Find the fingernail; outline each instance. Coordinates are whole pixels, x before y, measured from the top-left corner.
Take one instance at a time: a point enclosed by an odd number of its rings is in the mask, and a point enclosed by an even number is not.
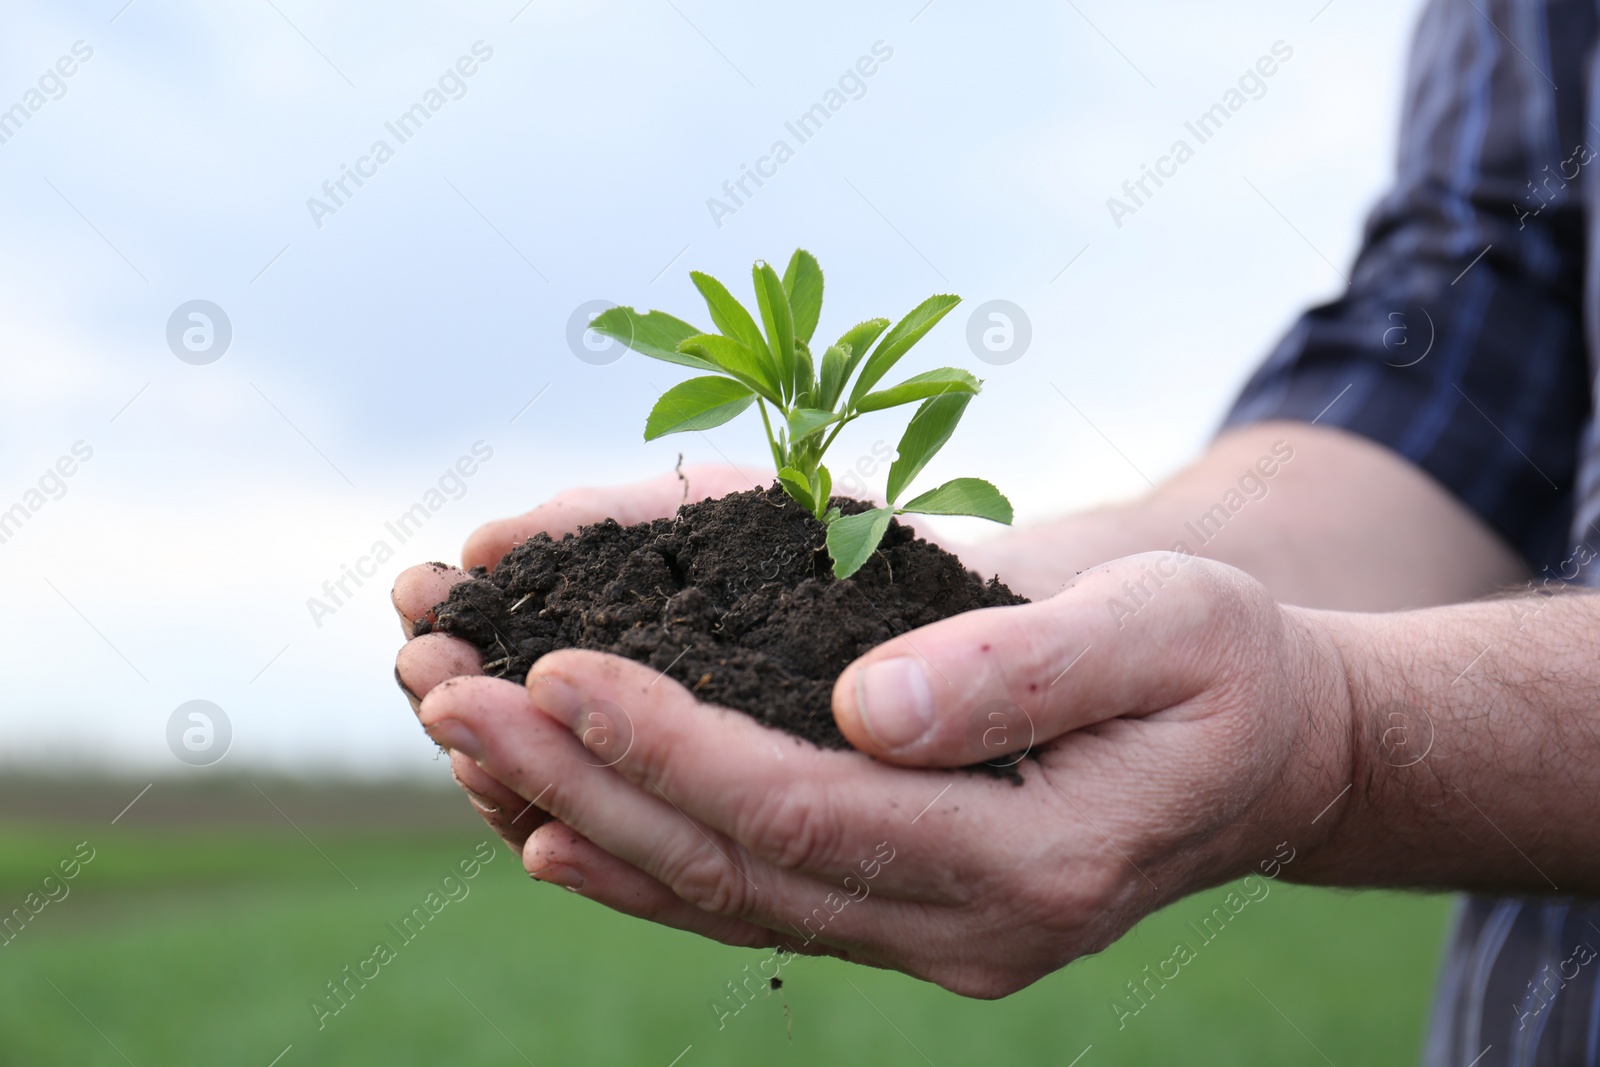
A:
[[[475,734],[460,720],[452,718],[443,718],[426,727],[426,731],[432,740],[446,749],[458,752],[477,762],[482,756],[482,746]]]
[[[502,812],[501,806],[488,798],[463,786],[464,791],[475,808],[487,815],[496,815]]]
[[[562,864],[550,864],[530,874],[537,880],[575,891],[581,889],[586,883],[585,876],[575,868]]]
[[[539,672],[537,666],[528,674],[527,685],[531,699],[542,712],[571,729],[576,729],[583,700],[577,690],[558,676]]]
[[[882,747],[891,751],[908,747],[929,733],[933,718],[931,690],[925,673],[920,664],[907,656],[875,662],[860,670],[855,678],[858,713],[867,732]]]
[[[415,709],[420,703],[420,699],[417,695],[408,685],[403,678],[397,665],[394,670],[394,676],[397,684],[412,703]]]

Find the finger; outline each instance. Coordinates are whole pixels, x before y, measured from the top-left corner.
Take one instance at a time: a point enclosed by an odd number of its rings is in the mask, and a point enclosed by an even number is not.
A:
[[[792,950],[818,953],[818,949],[793,936],[786,938],[771,929],[737,919],[707,913],[678,897],[667,886],[588,841],[563,823],[549,821],[528,837],[523,852],[523,865],[533,878],[563,887],[627,915],[683,930],[736,947],[766,948],[784,944]]]
[[[766,471],[741,472],[729,466],[697,465],[682,469],[682,479],[674,472],[630,487],[570,490],[518,517],[490,522],[471,534],[462,550],[465,567],[485,566],[492,569],[509,549],[540,532],[555,538],[610,517],[625,526],[671,515],[682,502],[693,502],[759,486],[751,479],[766,476]]]
[[[496,780],[470,759],[459,752],[451,752],[450,763],[453,775],[485,822],[517,853],[521,854],[528,837],[541,825],[548,821],[548,817],[533,804]]]
[[[474,758],[485,771],[607,851],[662,881],[681,897],[717,914],[742,916],[750,910],[753,894],[761,890],[752,873],[771,881],[732,841],[699,827],[673,807],[669,798],[647,795],[606,768],[561,725],[537,711],[526,688],[493,678],[462,678],[440,687],[424,701],[420,719],[437,742]]]
[[[635,661],[588,651],[568,650],[544,656],[529,674],[529,691],[536,707],[571,731],[590,763],[604,762],[650,797],[668,797],[682,815],[736,842],[744,853],[773,868],[802,873],[836,890],[878,879],[872,888],[909,901],[945,904],[962,900],[990,860],[969,844],[989,840],[985,833],[952,837],[948,820],[920,818],[933,805],[961,811],[962,825],[996,814],[994,805],[1011,801],[1014,785],[976,774],[893,769],[855,752],[823,750],[767,728],[745,714],[700,703],[682,685]],[[890,868],[883,856],[902,855]]]
[[[482,671],[481,656],[477,649],[465,641],[440,633],[431,633],[407,642],[397,654],[395,671],[397,682],[410,700],[414,711],[420,710],[420,701],[440,683],[458,676],[480,675]]]
[[[415,621],[430,612],[432,608],[446,599],[452,586],[468,579],[468,575],[461,570],[441,563],[428,563],[407,568],[397,578],[391,592],[391,600],[399,616],[404,636],[409,640],[413,635]]]
[[[472,755],[484,769],[522,795],[533,795],[540,807],[603,850],[664,884],[674,895],[706,913],[780,929],[789,928],[831,896],[843,898],[835,887],[761,861],[727,836],[692,820],[666,792],[648,794],[610,768],[597,765],[594,755],[556,721],[531,709],[527,689],[515,694],[503,679],[463,678],[439,687],[424,703],[422,719],[434,740]],[[908,906],[873,896],[864,887],[855,890],[860,902],[828,925],[825,938],[833,944],[862,945],[893,924],[884,920],[884,911]]]
[[[1218,593],[1221,588],[1247,578],[1231,568],[1177,553],[1146,553],[1085,572],[1055,597],[1038,603],[977,611],[949,618],[891,640],[870,651],[843,671],[833,690],[834,715],[841,730],[854,746],[878,759],[906,765],[955,767],[985,762],[1109,718],[1141,715],[1176,706],[1207,688],[1216,679],[1215,634],[1237,632],[1242,620],[1227,618],[1230,605],[1241,601]]]

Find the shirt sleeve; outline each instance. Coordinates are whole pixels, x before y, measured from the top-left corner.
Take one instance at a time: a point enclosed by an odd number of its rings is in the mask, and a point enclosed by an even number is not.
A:
[[[1224,422],[1229,427],[1274,419],[1310,421],[1362,434],[1418,465],[1491,526],[1537,570],[1565,556],[1580,442],[1591,413],[1591,380],[1584,339],[1585,184],[1600,167],[1600,132],[1588,125],[1589,59],[1597,31],[1595,4],[1560,0],[1431,0],[1416,30],[1408,74],[1396,182],[1370,215],[1348,289],[1340,299],[1304,313],[1249,381]]]

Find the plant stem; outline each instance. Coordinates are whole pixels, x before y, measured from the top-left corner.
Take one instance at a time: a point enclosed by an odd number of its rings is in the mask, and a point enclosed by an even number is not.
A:
[[[767,412],[765,399],[758,397],[758,404],[763,421],[770,448],[775,464],[775,469],[780,470],[787,464],[780,452],[776,439],[773,434],[770,420]]]
[[[824,455],[842,429],[857,417],[856,415],[849,415],[842,419],[836,426],[834,430],[821,445],[818,451],[818,460]]]

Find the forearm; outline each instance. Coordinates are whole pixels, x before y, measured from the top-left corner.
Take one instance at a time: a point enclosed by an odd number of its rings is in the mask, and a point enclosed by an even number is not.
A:
[[[1516,556],[1481,522],[1437,484],[1399,456],[1351,434],[1301,423],[1279,422],[1241,428],[1218,437],[1200,459],[1138,500],[1025,528],[962,551],[963,557],[985,573],[999,573],[1017,590],[1035,598],[1050,596],[1077,573],[1097,564],[1137,552],[1178,548],[1233,565],[1255,576],[1279,601],[1340,610],[1392,610],[1461,601],[1526,579],[1526,570]]]
[[[1553,588],[1490,601],[1393,615],[1306,614],[1328,626],[1342,654],[1352,705],[1352,787],[1326,813],[1337,828],[1296,875],[1327,884],[1471,888],[1508,892],[1600,896],[1600,639],[1600,593],[1555,593]]]

